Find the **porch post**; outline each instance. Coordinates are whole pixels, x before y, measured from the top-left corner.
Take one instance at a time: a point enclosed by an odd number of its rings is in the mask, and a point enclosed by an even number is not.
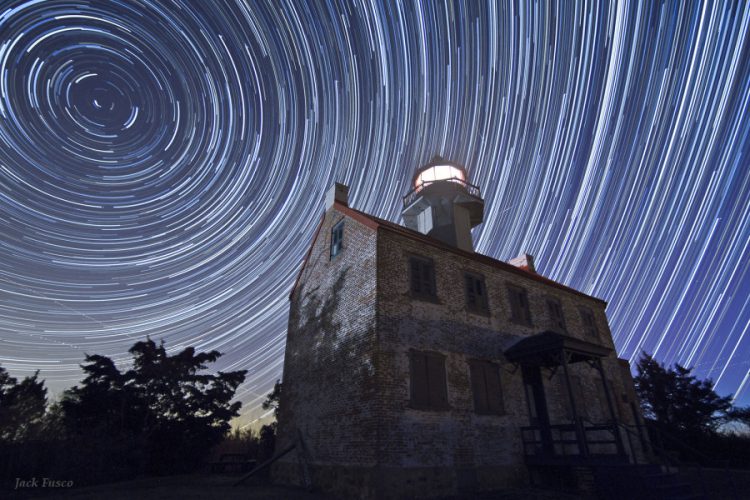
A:
[[[596,368],[599,373],[601,378],[608,407],[614,427],[614,437],[615,437],[618,454],[625,455],[625,452],[621,437],[619,426],[617,424],[618,420],[615,414],[614,408],[606,379],[604,373],[602,364],[600,358],[596,358],[595,363]]]
[[[567,392],[569,398],[570,406],[575,428],[576,436],[578,443],[579,451],[582,456],[588,456],[588,448],[585,441],[585,434],[582,432],[581,423],[578,417],[575,402],[575,398],[572,390],[567,360],[567,352],[562,348],[561,354],[563,370],[565,378]]]

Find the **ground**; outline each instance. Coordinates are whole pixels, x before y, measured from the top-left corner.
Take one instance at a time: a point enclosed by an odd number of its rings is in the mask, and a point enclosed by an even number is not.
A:
[[[116,483],[69,489],[49,489],[45,491],[39,488],[12,493],[8,497],[3,490],[0,495],[4,499],[41,499],[45,500],[58,498],[80,500],[131,500],[135,498],[142,500],[166,500],[170,499],[189,500],[210,499],[235,500],[276,500],[282,498],[286,500],[328,500],[334,498],[320,493],[313,493],[300,489],[262,484],[245,484],[235,487],[233,486],[240,476],[234,475],[217,475],[197,474],[195,475],[173,476],[158,478],[146,478]],[[530,489],[493,493],[471,497],[477,500],[548,500],[557,499],[576,500],[581,497],[528,488]],[[459,500],[445,497],[443,500]]]

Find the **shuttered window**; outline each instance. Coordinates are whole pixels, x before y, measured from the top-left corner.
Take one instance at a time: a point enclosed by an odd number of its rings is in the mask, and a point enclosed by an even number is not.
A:
[[[413,408],[438,410],[447,408],[447,390],[445,368],[445,357],[439,353],[415,351],[410,352],[410,368],[411,394],[410,403]]]
[[[466,273],[464,276],[467,308],[472,311],[483,313],[488,313],[488,302],[485,284],[483,276],[471,273]]]
[[[510,285],[508,288],[509,296],[511,307],[511,320],[517,323],[531,326],[532,324],[528,298],[526,290],[520,287]]]
[[[594,339],[598,338],[598,331],[594,315],[591,310],[586,308],[580,309],[580,314],[583,326],[585,336]]]
[[[475,412],[482,414],[503,414],[504,410],[502,390],[500,381],[498,365],[487,361],[472,360],[469,363]]]
[[[549,298],[551,299],[547,299],[547,306],[551,321],[554,327],[562,331],[566,331],[566,326],[564,317],[562,307],[559,301],[556,299]]]
[[[332,259],[336,257],[343,249],[343,242],[344,222],[343,220],[338,223],[334,225],[331,231],[331,235],[330,258]]]
[[[411,257],[409,260],[410,276],[410,283],[412,295],[419,298],[436,299],[435,274],[433,261],[429,259],[418,257]]]

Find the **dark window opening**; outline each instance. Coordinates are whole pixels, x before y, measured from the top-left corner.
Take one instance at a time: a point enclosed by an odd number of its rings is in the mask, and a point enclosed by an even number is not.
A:
[[[331,235],[330,258],[332,259],[339,255],[343,249],[344,222],[343,220],[338,223],[334,225],[331,231]]]
[[[559,301],[555,299],[547,299],[547,305],[548,309],[551,320],[554,327],[562,331],[566,331],[566,326],[563,312],[562,307]]]
[[[421,298],[436,299],[435,274],[433,260],[416,257],[410,257],[410,283],[412,295]]]
[[[504,414],[504,409],[503,398],[498,365],[491,362],[474,360],[469,362],[472,387],[474,398],[474,407],[476,412],[482,414]]]
[[[508,288],[511,306],[511,320],[517,323],[530,326],[532,325],[531,315],[529,305],[528,296],[526,290],[522,288],[514,286],[509,286]]]
[[[466,300],[468,309],[477,312],[488,313],[488,302],[486,289],[484,279],[482,276],[468,273],[464,275],[465,281]]]
[[[581,317],[585,336],[591,338],[598,338],[598,331],[594,315],[591,310],[587,309],[581,309],[580,312]]]
[[[445,358],[442,354],[429,352],[410,351],[411,407],[419,409],[439,410],[448,408],[447,397],[447,389],[445,367]]]

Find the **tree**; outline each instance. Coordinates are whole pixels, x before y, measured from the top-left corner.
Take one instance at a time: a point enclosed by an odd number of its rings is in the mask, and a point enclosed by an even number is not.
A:
[[[727,420],[732,409],[731,396],[721,397],[714,392],[711,380],[698,380],[691,373],[691,369],[675,363],[674,368],[667,368],[645,353],[637,363],[638,374],[634,379],[636,388],[641,400],[644,417],[654,423],[657,429],[671,433],[677,433],[685,435],[701,435],[715,433],[718,427]]]
[[[133,344],[129,352],[133,357],[133,367],[123,374],[111,359],[101,355],[87,355],[82,366],[86,376],[81,385],[66,391],[60,403],[66,428],[71,435],[93,440],[111,440],[124,447],[122,452],[135,460],[145,460],[145,471],[159,473],[188,471],[200,464],[202,459],[225,435],[230,428],[229,421],[238,415],[241,403],[231,401],[237,388],[244,380],[246,371],[220,372],[214,375],[199,373],[222,355],[217,350],[198,354],[192,346],[170,356],[162,343],[158,345],[150,339]]]
[[[262,426],[259,433],[259,456],[261,460],[265,460],[271,458],[275,448],[277,425],[279,401],[281,394],[282,386],[281,382],[277,380],[272,391],[268,394],[261,407],[265,410],[273,409],[274,421],[270,424]]]
[[[42,424],[46,406],[46,396],[47,390],[44,386],[44,381],[38,380],[38,371],[32,376],[25,377],[19,384],[17,379],[10,376],[4,368],[0,367],[0,442],[19,442],[37,437]]]
[[[278,410],[281,393],[282,384],[281,384],[280,380],[277,380],[272,391],[268,394],[267,394],[266,398],[262,404],[262,408],[265,410],[273,409],[274,419],[278,419]]]

